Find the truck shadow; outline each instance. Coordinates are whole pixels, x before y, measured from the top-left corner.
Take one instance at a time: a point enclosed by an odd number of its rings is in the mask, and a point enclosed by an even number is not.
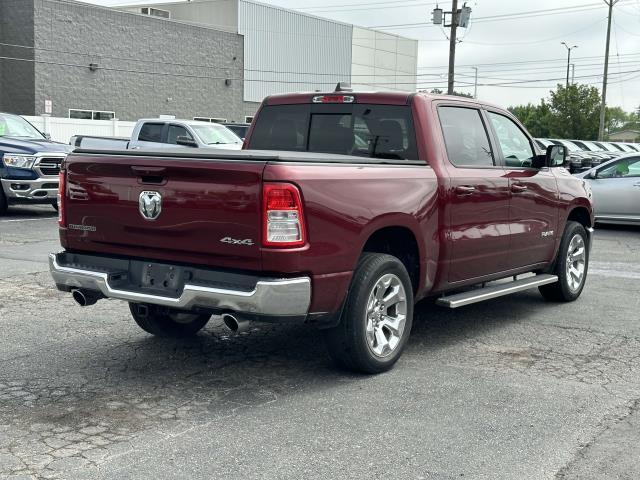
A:
[[[154,378],[165,382],[169,375],[178,379],[187,375],[191,380],[213,378],[221,371],[230,371],[242,381],[249,377],[258,381],[278,378],[278,382],[298,384],[346,381],[374,378],[349,372],[334,365],[326,352],[322,332],[304,325],[268,324],[256,324],[250,331],[239,334],[228,333],[220,320],[214,317],[208,326],[195,338],[182,340],[164,339],[147,336],[141,332],[135,335],[135,340],[114,346],[92,358],[106,363],[114,380],[139,377],[151,382]],[[454,310],[439,307],[427,299],[416,306],[414,323],[406,354],[421,356],[428,362],[430,353],[476,336],[486,334],[518,322],[526,322],[529,315],[551,305],[543,301],[536,291],[520,294]],[[395,369],[403,369],[401,360]]]

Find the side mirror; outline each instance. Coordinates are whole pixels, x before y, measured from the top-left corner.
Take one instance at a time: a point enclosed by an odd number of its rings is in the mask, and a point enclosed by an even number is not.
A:
[[[597,177],[597,170],[595,169],[591,169],[586,176],[587,178],[592,179],[596,179]]]
[[[545,166],[550,167],[559,167],[564,166],[567,159],[567,150],[565,146],[559,145],[550,145],[546,147],[545,162]]]
[[[45,133],[43,134],[44,136],[47,140],[51,140],[51,136],[50,133]]]
[[[176,140],[176,144],[184,146],[192,147],[196,147],[198,146],[196,141],[191,138],[187,136],[177,136]]]

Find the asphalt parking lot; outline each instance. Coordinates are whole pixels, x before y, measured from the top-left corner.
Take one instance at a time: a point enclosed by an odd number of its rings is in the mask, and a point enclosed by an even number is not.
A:
[[[483,478],[492,479],[562,479],[640,478],[640,228],[598,228],[586,289],[578,302],[563,305],[545,303],[535,290],[448,312],[427,302],[420,304],[408,349],[393,371],[377,376],[354,375],[335,369],[327,358],[319,333],[303,326],[257,326],[247,334],[229,335],[215,318],[195,340],[160,340],[147,335],[132,322],[124,302],[105,301],[81,310],[68,295],[55,291],[47,271],[46,254],[58,249],[56,220],[51,207],[24,207],[0,220],[0,478],[108,479],[113,478],[255,479],[358,478],[423,479]]]

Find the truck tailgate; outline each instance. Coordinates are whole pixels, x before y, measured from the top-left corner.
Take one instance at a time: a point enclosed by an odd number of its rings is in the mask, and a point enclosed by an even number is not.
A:
[[[194,159],[172,157],[160,158],[126,155],[73,154],[67,158],[65,166],[66,174],[65,220],[67,228],[62,230],[62,239],[68,249],[189,263],[197,263],[220,267],[260,270],[261,204],[261,184],[265,161],[257,160]]]

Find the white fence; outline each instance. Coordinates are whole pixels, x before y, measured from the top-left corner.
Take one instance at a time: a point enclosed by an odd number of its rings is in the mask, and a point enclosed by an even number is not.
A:
[[[75,119],[45,116],[23,116],[42,132],[50,134],[52,140],[65,143],[69,143],[70,138],[75,135],[113,136],[122,137],[130,137],[136,122],[114,120],[95,120]]]

